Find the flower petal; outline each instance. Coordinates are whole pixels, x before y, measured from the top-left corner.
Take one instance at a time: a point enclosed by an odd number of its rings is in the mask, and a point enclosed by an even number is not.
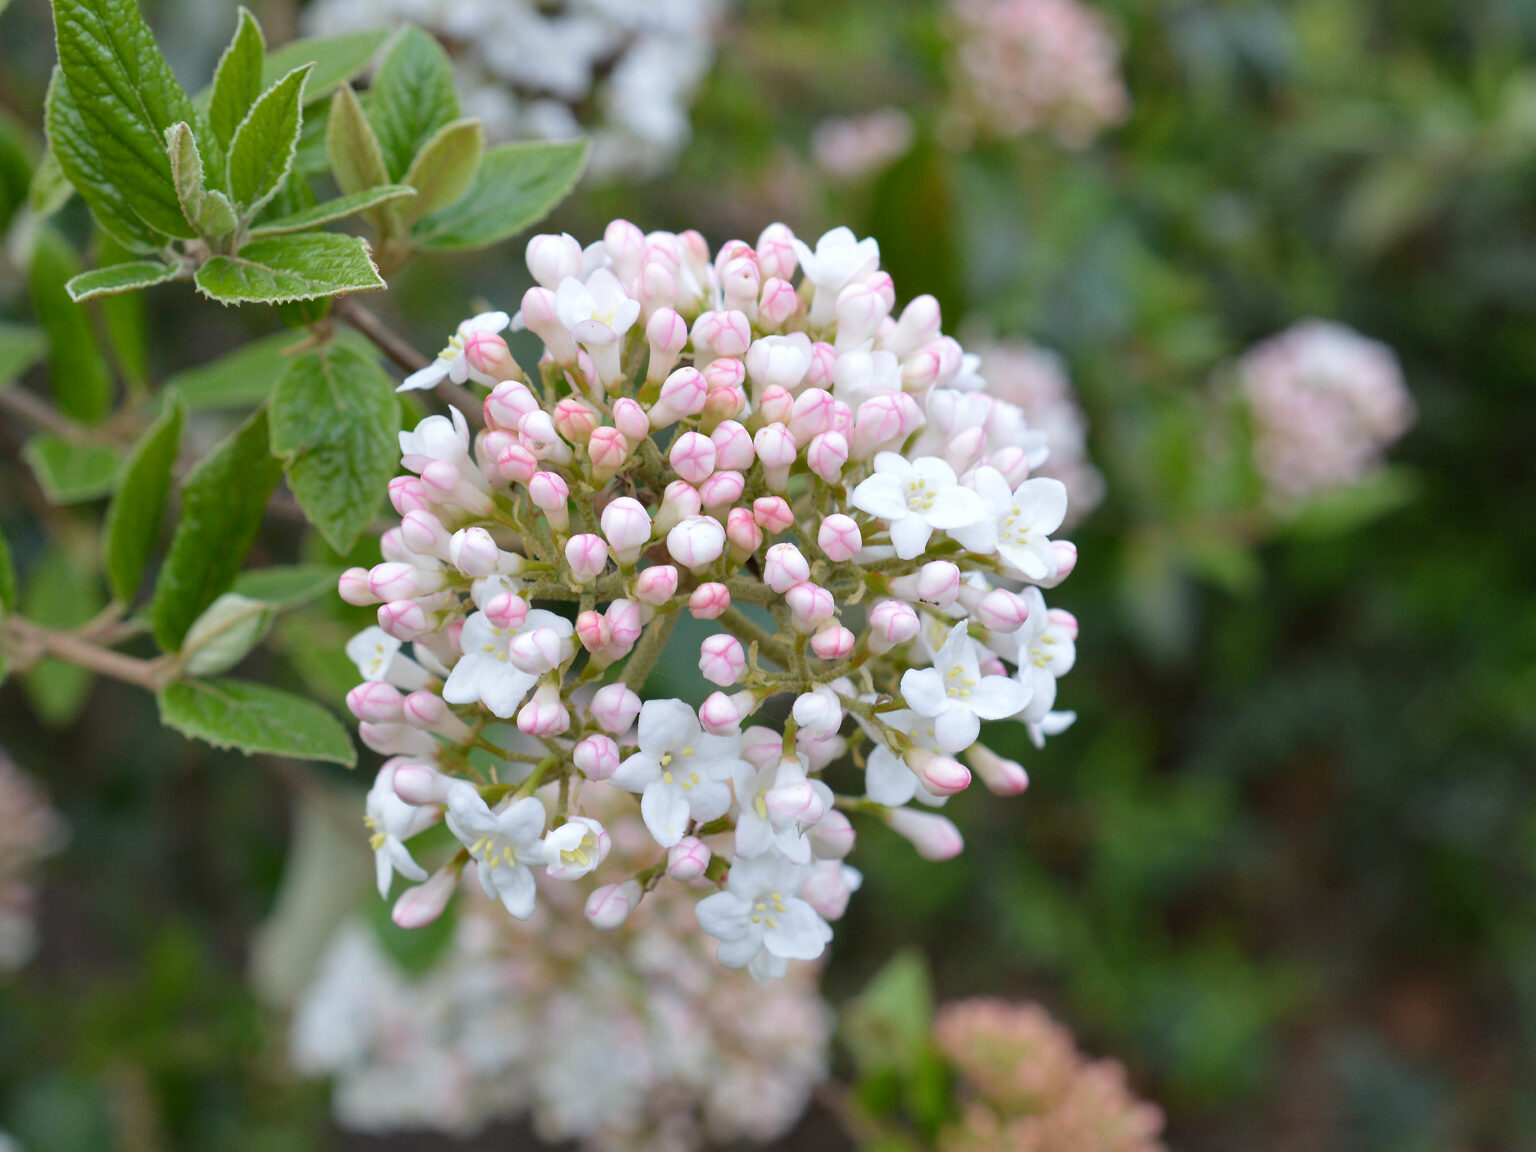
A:
[[[652,836],[660,846],[669,848],[678,843],[686,833],[690,814],[689,805],[684,792],[675,784],[670,784],[658,778],[647,785],[642,795],[641,809],[644,821]]]

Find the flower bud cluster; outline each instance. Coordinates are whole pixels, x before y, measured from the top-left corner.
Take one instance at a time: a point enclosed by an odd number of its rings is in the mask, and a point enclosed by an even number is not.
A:
[[[62,820],[50,806],[41,788],[18,768],[0,748],[0,972],[18,969],[32,956],[36,942],[34,919],[34,874],[42,861],[60,849],[66,831]]]
[[[1017,406],[993,397],[925,295],[900,308],[874,242],[837,228],[811,248],[780,224],[711,254],[698,234],[644,233],[621,219],[585,250],[570,236],[536,236],[527,247],[533,286],[514,321],[542,338],[543,357],[526,373],[499,338],[460,338],[470,371],[494,379],[476,435],[462,414],[429,417],[400,437],[405,474],[389,490],[402,524],[383,536],[383,563],[343,574],[342,597],[378,607],[378,623],[348,646],[365,680],[348,698],[366,744],[388,757],[367,802],[382,895],[396,871],[418,884],[395,904],[395,921],[411,927],[432,920],[466,870],[518,919],[534,912],[537,873],[591,886],[587,918],[609,929],[661,883],[699,888],[698,924],[718,941],[720,962],[766,978],[821,955],[860,875],[843,862],[855,841],[848,813],[878,816],[933,861],[961,851],[960,832],[935,809],[977,777],[1000,796],[1026,788],[1024,768],[978,744],[982,721],[1021,720],[1037,743],[1073,719],[1055,709],[1056,681],[1073,663],[1077,622],[1042,597],[1075,566],[1073,545],[1052,538],[1068,508],[1064,484],[1032,473],[1045,453]],[[583,786],[598,780],[635,794],[655,855],[640,871],[605,865],[609,836],[585,806]],[[701,704],[642,696],[649,673],[666,651],[669,663],[698,662]],[[461,846],[430,878],[404,842],[441,819]],[[712,625],[701,645],[685,653],[667,639],[684,613]],[[822,777],[846,757],[840,793]],[[440,373],[428,368],[402,387],[432,386]],[[965,415],[982,400],[984,422]]]
[[[1238,364],[1240,386],[1254,425],[1256,465],[1265,483],[1270,503],[1279,509],[1293,508],[1309,499],[1360,482],[1380,467],[1384,451],[1414,423],[1415,405],[1405,385],[1400,364],[1390,348],[1338,323],[1309,319],[1251,347]]]
[[[1046,130],[1065,148],[1084,148],[1103,130],[1126,119],[1130,104],[1119,70],[1120,49],[1100,12],[1079,0],[952,0],[951,9],[956,31],[952,63],[958,114],[964,123],[993,136],[1010,137]]]

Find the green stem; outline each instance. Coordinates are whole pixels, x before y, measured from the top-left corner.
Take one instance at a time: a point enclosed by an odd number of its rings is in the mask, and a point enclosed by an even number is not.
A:
[[[787,671],[792,668],[792,656],[777,635],[768,631],[734,607],[727,609],[718,619],[719,624],[743,642],[757,644],[760,653]]]
[[[653,621],[645,631],[629,658],[623,673],[623,683],[637,692],[643,687],[645,680],[659,659],[681,614],[680,610],[674,611]]]

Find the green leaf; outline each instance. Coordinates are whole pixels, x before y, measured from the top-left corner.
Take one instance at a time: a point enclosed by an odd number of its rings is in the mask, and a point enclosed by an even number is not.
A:
[[[934,1002],[927,965],[920,953],[908,950],[897,954],[876,974],[862,992],[842,1009],[841,1032],[863,1075],[890,1068],[910,1073],[917,1068],[930,1039],[933,1022]]]
[[[135,294],[104,295],[96,306],[100,314],[109,357],[130,390],[146,394],[150,391],[148,361],[148,333],[143,297]],[[111,237],[97,229],[98,238],[96,248],[98,263],[105,268],[126,262],[132,255]]]
[[[263,90],[262,73],[265,51],[264,38],[258,22],[245,6],[238,8],[238,24],[231,41],[219,60],[214,76],[208,108],[209,124],[216,138],[227,152],[237,129]]]
[[[396,465],[399,411],[392,382],[373,359],[346,346],[328,345],[293,359],[276,386],[271,402],[271,450],[284,460],[290,488],[312,522],[332,547],[342,554],[350,550],[375,513]]]
[[[22,602],[22,611],[31,621],[49,628],[73,629],[90,620],[102,607],[103,596],[92,566],[56,545],[48,550],[31,572]],[[44,722],[57,727],[67,726],[77,717],[90,692],[93,676],[85,668],[52,657],[37,662],[20,679],[35,712]]]
[[[122,207],[153,229],[170,237],[193,238],[177,201],[163,144],[165,130],[179,121],[194,122],[194,108],[164,60],[133,0],[54,0],[54,16],[60,69],[84,138],[58,153],[65,173],[89,203],[103,183],[116,188],[114,220]],[[85,152],[74,147],[84,142]]]
[[[194,276],[198,287],[208,297],[227,304],[249,302],[275,303],[311,299],[347,292],[378,290],[385,287],[363,239],[331,233],[310,233],[258,239],[244,246],[236,256],[213,256]]]
[[[61,411],[81,423],[95,423],[106,416],[111,406],[113,387],[111,374],[85,310],[72,300],[66,284],[81,271],[78,259],[69,244],[49,226],[37,231],[30,272],[33,306],[48,338],[48,369],[50,386]]]
[[[1418,497],[1421,487],[1418,477],[1408,468],[1388,467],[1354,484],[1323,494],[1289,514],[1293,517],[1284,526],[1284,533],[1299,538],[1327,538],[1358,530],[1375,520],[1410,504]]]
[[[354,76],[366,67],[388,35],[388,29],[369,29],[330,37],[305,38],[292,41],[268,55],[263,67],[263,86],[269,85],[293,69],[311,62],[315,66],[305,90],[305,100],[312,103],[330,94],[336,87]]]
[[[224,678],[205,681],[194,680],[175,682],[158,694],[160,720],[190,738],[199,739],[220,748],[233,748],[248,754],[264,753],[301,759],[331,761],[350,767],[356,763],[356,752],[348,733],[330,712],[304,698],[261,684]]]
[[[459,105],[454,89],[453,66],[441,45],[427,33],[408,25],[391,45],[371,85],[368,118],[378,138],[387,171],[396,180],[402,179],[420,149],[439,129],[459,117]]]
[[[174,279],[183,272],[179,266],[163,264],[157,261],[141,260],[127,262],[85,272],[70,279],[65,286],[71,300],[78,303],[94,298],[137,290]]]
[[[18,588],[17,577],[13,558],[4,536],[0,533],[0,615],[14,609],[17,602]]]
[[[30,185],[37,162],[37,153],[31,129],[0,107],[0,235],[5,232],[16,212],[27,202]]]
[[[0,388],[6,387],[17,379],[42,357],[47,343],[40,329],[22,325],[0,324]]]
[[[339,188],[346,194],[360,194],[373,187],[389,185],[389,179],[379,142],[353,90],[344,84],[333,98],[327,124],[326,147],[333,174]],[[399,219],[386,211],[369,212],[369,219],[380,233],[389,233]]]
[[[66,177],[54,152],[50,150],[44,153],[33,174],[27,195],[27,205],[35,217],[44,220],[61,209],[74,193],[74,189]]]
[[[218,190],[207,190],[203,163],[191,128],[185,123],[179,123],[167,131],[167,149],[179,202],[186,218],[200,236],[213,241],[221,240],[234,232],[238,226],[235,210],[228,197]]]
[[[111,492],[116,483],[121,462],[112,450],[100,446],[76,444],[59,436],[44,433],[35,436],[23,447],[22,454],[31,467],[38,482],[51,502],[58,504],[75,504],[97,499]]]
[[[139,586],[159,532],[166,499],[171,486],[184,422],[184,405],[172,392],[169,407],[138,441],[123,470],[122,477],[106,515],[103,531],[104,570],[114,596],[124,603],[131,603]]]
[[[68,191],[78,191],[100,226],[133,252],[153,252],[163,244],[165,237],[149,226],[129,205],[131,185],[120,185],[109,176],[60,69],[55,67],[45,100],[45,122],[51,155],[58,165],[63,188],[45,186],[41,168],[29,196],[29,206],[40,207],[46,205],[55,210],[68,198]]]
[[[194,619],[233,583],[264,519],[266,502],[281,476],[281,466],[269,456],[266,412],[262,409],[205,457],[189,475],[183,487],[181,513],[165,564],[159,573],[149,611],[155,637],[165,651],[176,651]]]
[[[174,388],[192,411],[248,408],[264,402],[291,358],[286,352],[304,347],[305,341],[298,333],[280,331],[241,345],[218,359],[177,374],[166,381],[163,388]],[[365,338],[349,330],[337,334],[336,340],[359,346],[368,346]]]
[[[459,199],[468,189],[484,155],[484,132],[480,121],[475,119],[456,120],[441,128],[421,147],[404,178],[404,183],[416,189],[418,196],[414,201],[399,208],[403,220],[408,224]]]
[[[585,166],[588,147],[586,141],[504,143],[487,151],[468,191],[458,201],[418,221],[410,232],[416,245],[426,251],[451,251],[485,247],[515,235],[542,219],[569,193]]]
[[[330,566],[315,564],[290,565],[245,570],[234,582],[233,591],[243,596],[286,608],[299,606],[335,591],[341,570]]]
[[[230,147],[228,184],[233,200],[240,205],[247,220],[275,194],[292,166],[302,123],[302,94],[312,65],[304,65],[288,73],[260,96],[237,129]]]
[[[193,676],[207,676],[226,671],[239,663],[269,632],[276,615],[274,605],[229,591],[216,599],[193,624],[186,635],[181,652],[183,672]]]
[[[383,203],[416,195],[416,189],[403,185],[392,185],[386,184],[328,201],[305,210],[250,229],[249,236],[255,238],[301,231],[350,216]]]

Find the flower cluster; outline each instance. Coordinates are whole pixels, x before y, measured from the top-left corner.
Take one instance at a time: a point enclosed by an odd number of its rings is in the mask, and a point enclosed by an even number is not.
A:
[[[817,166],[833,180],[840,183],[853,184],[872,178],[906,154],[914,142],[914,127],[908,114],[900,109],[887,106],[858,116],[829,118],[818,123],[812,133],[811,152]]]
[[[1312,498],[1359,482],[1380,466],[1383,451],[1411,427],[1416,412],[1396,357],[1390,348],[1338,323],[1309,319],[1251,347],[1238,362],[1240,386],[1254,425],[1256,462],[1272,504],[1281,509],[1292,508]]]
[[[546,1141],[579,1140],[586,1149],[682,1152],[709,1143],[774,1140],[795,1124],[827,1070],[832,1015],[816,992],[817,968],[800,965],[789,978],[764,986],[715,964],[694,927],[690,893],[680,885],[660,889],[619,931],[594,939],[583,918],[579,889],[543,876],[538,912],[527,922],[512,920],[485,899],[469,899],[445,953],[421,977],[409,978],[385,956],[371,929],[353,922],[338,932],[295,1016],[290,1044],[298,1069],[334,1077],[333,1109],[343,1127],[374,1131],[423,1127],[465,1134],[494,1120],[528,1113]],[[611,859],[643,860],[650,838],[611,786],[590,784],[583,797],[609,819],[614,846]]]
[[[1124,120],[1130,107],[1119,69],[1119,48],[1100,13],[1077,0],[951,0],[956,29],[952,68],[960,119],[974,129],[1005,138],[1046,130],[1064,147],[1085,148],[1103,130]]]
[[[394,907],[398,924],[430,922],[467,870],[518,919],[534,912],[537,871],[563,881],[600,880],[585,908],[594,925],[613,928],[658,883],[701,886],[696,916],[725,964],[766,978],[821,955],[860,875],[844,863],[856,836],[847,812],[876,814],[933,860],[961,851],[958,829],[933,809],[971,784],[973,770],[995,794],[1017,794],[1028,784],[1024,768],[977,743],[982,722],[1018,718],[1038,743],[1073,720],[1055,709],[1056,679],[1073,665],[1077,622],[1042,598],[1076,563],[1073,545],[1052,539],[1068,508],[1064,484],[1030,473],[1042,452],[1020,409],[987,393],[975,361],[942,332],[937,302],[920,296],[899,312],[875,242],[838,228],[810,248],[780,224],[710,255],[698,234],[650,233],[618,220],[586,250],[569,236],[537,235],[527,247],[532,286],[515,321],[498,312],[467,320],[436,361],[401,386],[427,388],[446,378],[489,386],[478,435],[461,414],[428,417],[401,438],[406,474],[389,485],[401,523],[383,536],[384,563],[342,575],[340,594],[354,605],[378,604],[378,622],[348,646],[365,680],[348,696],[365,744],[388,757],[367,800],[382,895],[396,872],[415,882]],[[604,867],[609,835],[583,800],[590,781],[634,793],[656,857],[641,871]],[[698,662],[702,703],[640,695],[682,616],[712,623],[695,649],[670,648],[673,663]],[[461,847],[430,879],[405,841],[442,819]],[[535,371],[524,373],[498,332],[510,323],[538,334],[545,349]]]
[[[0,748],[0,972],[17,969],[31,957],[36,944],[33,914],[34,893],[33,876],[40,862],[58,850],[64,836],[64,823],[50,806],[41,788],[18,769]]]
[[[1136,1100],[1127,1086],[1124,1068],[1117,1061],[1088,1061],[1077,1051],[1071,1034],[1037,1005],[978,998],[941,1007],[934,1031],[939,1048],[958,1071],[962,1116],[939,1133],[941,1152],[1160,1152],[1163,1117],[1158,1107]]]
[[[695,91],[712,64],[714,27],[723,12],[723,0],[470,0],[452,4],[431,0],[320,0],[306,9],[307,29],[316,34],[332,34],[407,21],[422,25],[442,40],[454,57],[465,114],[481,118],[492,139],[564,139],[586,134],[592,138],[591,170],[597,173],[647,175],[664,168],[687,143],[691,133],[688,112]]]

